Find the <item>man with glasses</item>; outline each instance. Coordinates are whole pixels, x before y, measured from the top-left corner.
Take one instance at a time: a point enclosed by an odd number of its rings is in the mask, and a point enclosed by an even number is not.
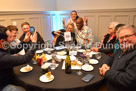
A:
[[[128,25],[126,25],[118,29],[117,34],[117,36],[119,40],[120,46],[115,54],[114,54],[107,59],[104,63],[100,69],[100,73],[107,81],[107,85],[108,91],[135,91],[136,87],[135,85],[136,83],[136,28],[134,26]]]

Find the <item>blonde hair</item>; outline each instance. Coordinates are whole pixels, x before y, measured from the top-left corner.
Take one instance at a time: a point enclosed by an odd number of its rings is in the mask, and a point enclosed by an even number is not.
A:
[[[66,27],[66,30],[68,26],[71,25],[74,29],[74,24],[72,23],[68,23]]]

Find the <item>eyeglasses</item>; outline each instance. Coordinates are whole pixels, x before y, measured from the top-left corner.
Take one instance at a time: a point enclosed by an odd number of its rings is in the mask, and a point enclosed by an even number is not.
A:
[[[123,40],[125,37],[125,39],[130,37],[134,35],[136,35],[136,33],[134,33],[134,34],[122,36],[123,37],[119,37],[120,40]]]

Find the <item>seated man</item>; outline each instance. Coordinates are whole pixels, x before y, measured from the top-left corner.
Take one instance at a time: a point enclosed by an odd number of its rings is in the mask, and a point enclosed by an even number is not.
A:
[[[80,44],[82,46],[91,46],[93,42],[92,30],[87,27],[88,26],[84,26],[84,22],[82,18],[78,18],[76,21],[77,30],[75,32],[76,36],[77,44]]]
[[[78,42],[76,42],[74,30],[74,24],[73,23],[69,23],[66,28],[66,29],[67,30],[63,29],[59,31],[54,32],[53,30],[52,34],[54,35],[53,43],[55,47],[58,46],[65,45],[64,36],[64,32],[71,32],[72,41],[73,41],[76,46],[76,43]]]
[[[8,29],[11,33],[12,37],[12,41],[13,45],[12,46],[14,47],[20,43],[20,40],[16,38],[18,33],[18,28],[16,26],[10,25],[7,27]],[[18,53],[16,54],[24,55],[25,54],[25,50],[23,49]]]
[[[11,33],[6,27],[0,26],[0,91],[12,91],[14,88],[14,91],[25,91],[24,89],[18,86],[15,86],[14,84],[14,80],[13,67],[16,66],[21,65],[27,63],[31,61],[33,56],[34,56],[36,49],[37,48],[32,47],[32,49],[24,55],[13,56],[13,55],[9,53],[13,53],[14,54],[20,51],[21,50],[23,49],[6,49],[9,47],[11,40]],[[37,43],[37,36],[36,31],[33,36],[30,37],[27,33],[24,39],[20,44],[21,45],[22,45],[29,40],[29,36],[33,44]]]
[[[23,35],[18,39],[21,41],[23,41],[24,37],[25,37],[26,33],[30,33],[30,24],[28,22],[24,22],[21,24],[22,32],[23,30]],[[44,49],[44,41],[40,34],[37,32],[37,36],[38,40],[37,38],[37,44],[41,44],[39,45],[38,46],[39,50],[42,46]],[[26,51],[30,48],[28,47],[29,48],[25,48],[25,52]],[[27,43],[30,44],[31,44],[31,40]],[[40,47],[40,48],[39,49],[39,47]]]
[[[107,85],[108,91],[135,91],[136,87],[135,85],[136,83],[136,28],[130,25],[126,25],[122,27],[117,31],[117,36],[119,40],[120,46],[118,50],[111,56],[106,60],[100,69],[100,73],[107,81]]]

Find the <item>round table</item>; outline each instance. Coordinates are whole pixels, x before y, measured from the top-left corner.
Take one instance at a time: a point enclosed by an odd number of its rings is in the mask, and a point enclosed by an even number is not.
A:
[[[26,64],[20,66],[14,67],[14,71],[17,82],[21,84],[27,88],[32,90],[29,91],[88,91],[89,88],[90,90],[95,91],[92,89],[96,89],[95,86],[101,83],[104,79],[100,74],[99,71],[99,67],[101,67],[103,60],[107,58],[108,56],[102,53],[102,58],[98,60],[100,62],[97,64],[92,65],[94,68],[95,69],[89,72],[82,71],[83,73],[84,74],[80,76],[76,74],[77,70],[72,70],[72,73],[70,74],[65,74],[65,72],[66,71],[62,70],[62,62],[58,64],[60,65],[55,69],[56,70],[51,71],[55,78],[54,79],[52,82],[46,83],[40,82],[39,78],[42,74],[43,76],[40,66],[37,65],[39,64],[33,64],[31,63],[33,62],[27,63],[33,67],[33,70],[31,72],[25,73],[21,73],[20,70],[22,67],[26,66]],[[88,73],[89,73],[93,75],[94,75],[94,77],[91,81],[87,83],[82,81],[82,77],[83,77]],[[91,58],[95,58],[94,56]],[[79,53],[78,54],[79,56]]]

